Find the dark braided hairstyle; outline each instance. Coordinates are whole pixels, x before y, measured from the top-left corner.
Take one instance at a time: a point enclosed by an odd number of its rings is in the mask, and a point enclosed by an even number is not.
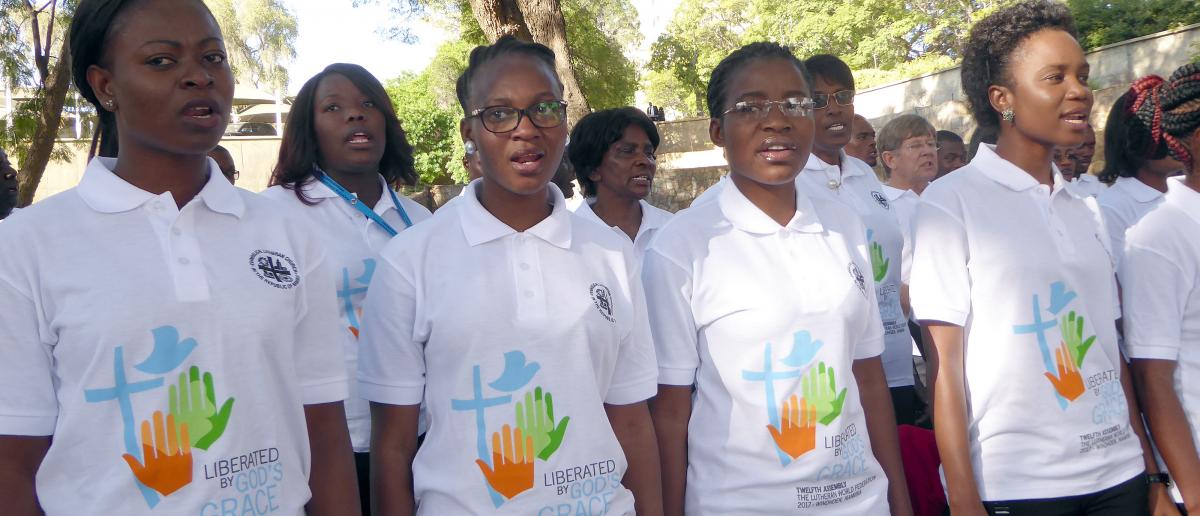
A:
[[[1105,166],[1098,176],[1101,181],[1111,183],[1120,177],[1136,177],[1140,169],[1149,161],[1167,158],[1167,148],[1163,143],[1161,127],[1161,115],[1157,114],[1159,89],[1163,81],[1160,76],[1150,75],[1138,80],[1114,102],[1105,124],[1104,143]]]
[[[485,64],[503,55],[514,54],[526,55],[540,60],[548,66],[558,86],[562,89],[562,83],[557,74],[555,56],[552,50],[542,44],[524,41],[510,35],[506,35],[498,39],[494,44],[485,46],[477,46],[471,51],[467,68],[458,78],[456,82],[456,94],[465,115],[469,114],[471,110],[470,104],[471,96],[470,86],[474,77]]]
[[[963,62],[961,68],[961,84],[971,112],[980,127],[999,127],[999,115],[991,104],[987,90],[993,85],[1012,86],[1012,80],[1009,70],[1016,50],[1028,38],[1041,30],[1050,29],[1062,30],[1077,39],[1077,30],[1069,9],[1064,3],[1051,0],[1027,0],[999,10],[982,19],[973,26],[963,52]]]
[[[1190,149],[1181,141],[1192,136],[1200,127],[1200,63],[1191,63],[1178,68],[1162,86],[1158,98],[1160,109],[1161,126],[1164,132],[1163,138],[1171,154],[1190,169],[1193,167],[1195,157],[1192,153],[1200,149]]]

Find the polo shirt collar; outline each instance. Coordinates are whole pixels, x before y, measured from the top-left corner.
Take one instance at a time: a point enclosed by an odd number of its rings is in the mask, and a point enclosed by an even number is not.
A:
[[[132,210],[159,196],[143,190],[123,180],[112,172],[117,163],[117,158],[95,157],[88,164],[76,190],[88,206],[101,213],[119,213]],[[209,169],[208,180],[197,196],[209,209],[215,212],[241,217],[245,210],[245,204],[236,188],[225,179],[215,162],[209,157],[208,162]]]
[[[645,232],[655,230],[665,225],[670,218],[663,214],[657,209],[644,200],[638,200],[642,210],[642,221],[638,231],[639,236]],[[592,221],[608,226],[594,211],[591,207],[596,198],[584,198],[584,200],[575,211],[575,214]]]
[[[311,199],[337,199],[344,204],[339,195],[326,185],[314,177],[310,177],[302,186],[303,192],[305,196]],[[375,208],[376,213],[384,214],[389,209],[397,209],[391,198],[387,191],[390,187],[380,174],[376,176],[383,189],[380,199]],[[350,210],[358,213],[354,208]]]
[[[1190,187],[1183,182],[1181,178],[1171,178],[1168,182],[1168,191],[1166,195],[1166,201],[1176,206],[1185,213],[1198,224],[1200,224],[1200,193]]]
[[[738,229],[752,234],[774,234],[780,230],[781,226],[745,197],[732,179],[727,186],[720,191],[717,201],[725,217]],[[797,187],[796,192],[796,212],[785,228],[794,232],[819,233],[825,231],[810,198]]]
[[[1134,177],[1119,177],[1114,185],[1123,189],[1127,193],[1136,201],[1140,203],[1147,203],[1152,202],[1162,197],[1163,193],[1147,185]]]
[[[986,177],[1014,191],[1022,192],[1037,187],[1040,183],[1029,174],[1012,163],[996,154],[994,144],[981,144],[971,164],[979,168]],[[1053,179],[1052,196],[1063,190],[1071,196],[1082,199],[1086,196],[1074,190],[1078,186],[1069,183],[1064,180],[1056,165],[1052,165]]]
[[[839,156],[842,164],[841,169],[841,176],[843,179],[854,176],[865,175],[864,167],[866,167],[865,162],[849,157],[843,150],[839,150]],[[809,158],[805,166],[805,170],[809,170],[822,171],[830,169],[838,169],[837,165],[827,163],[822,160],[814,153],[810,153]],[[855,161],[861,162],[863,166],[859,166]]]
[[[459,202],[459,211],[463,229],[467,244],[474,247],[518,232],[498,219],[484,208],[479,201],[477,195],[483,179],[476,179],[465,188],[466,192]],[[562,192],[554,184],[549,184],[547,189],[553,203],[553,209],[550,215],[525,232],[559,248],[569,249],[571,245],[571,212],[567,210]]]
[[[894,201],[902,197],[911,196],[915,198],[920,198],[917,194],[911,190],[896,188],[884,183],[883,187],[885,195],[889,201]]]

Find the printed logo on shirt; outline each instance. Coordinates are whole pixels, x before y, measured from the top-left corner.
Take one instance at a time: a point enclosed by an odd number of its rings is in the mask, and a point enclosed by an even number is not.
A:
[[[1015,335],[1035,334],[1043,360],[1044,376],[1048,381],[1061,408],[1066,409],[1069,403],[1075,401],[1086,392],[1085,381],[1079,370],[1096,339],[1095,334],[1085,338],[1085,319],[1073,310],[1067,310],[1078,296],[1062,282],[1054,282],[1050,287],[1047,306],[1043,307],[1041,295],[1033,294],[1031,301],[1032,323],[1013,325]],[[1046,332],[1059,328],[1060,342],[1052,348]]]
[[[848,265],[847,269],[853,281],[863,295],[866,296],[866,285],[865,278],[855,262],[851,261]]]
[[[376,261],[372,259],[363,259],[362,275],[352,276],[349,268],[342,268],[341,282],[337,292],[338,298],[342,305],[341,310],[349,331],[353,334],[356,339],[359,337],[362,313],[362,308],[354,308],[354,299],[365,297],[376,267]]]
[[[873,230],[867,230],[867,237],[870,247],[870,256],[874,281],[877,284],[885,279],[890,266],[890,260],[884,256],[883,249],[873,238]]]
[[[198,365],[184,366],[185,362],[199,344],[193,338],[182,338],[174,326],[163,326],[150,330],[154,340],[152,352],[129,371],[125,365],[124,346],[114,347],[113,366],[115,381],[112,387],[85,389],[84,396],[88,403],[116,402],[124,427],[122,439],[126,452],[121,457],[132,475],[137,489],[149,507],[154,508],[165,498],[194,482],[195,451],[208,451],[224,434],[231,417],[235,400],[232,396],[220,402],[212,372],[203,372]],[[247,498],[250,494],[247,461],[238,461],[238,471],[246,470],[240,484],[235,470],[217,480],[207,464],[203,467],[206,481],[218,480],[221,489],[234,487]],[[252,479],[255,488],[261,488],[267,497],[273,497],[282,473],[276,449],[274,466],[263,464],[261,484],[257,475]],[[135,407],[135,394],[160,390],[167,383],[168,403],[165,407]],[[210,502],[213,508],[241,513],[243,497],[236,495],[219,502]],[[274,471],[275,482],[271,483],[267,477],[268,471]],[[135,409],[140,409],[145,418],[135,417]],[[129,376],[139,374],[149,379],[133,379]],[[167,376],[179,370],[178,377]]]
[[[594,305],[604,318],[611,322],[615,322],[613,311],[613,303],[611,291],[609,288],[599,283],[592,283],[589,289]]]
[[[297,266],[291,258],[279,252],[266,250],[256,250],[250,255],[249,262],[251,268],[258,278],[272,286],[281,289],[291,289],[299,283],[300,277]]]
[[[886,210],[886,209],[890,209],[890,204],[886,196],[882,193],[878,191],[872,191],[871,194],[872,198],[882,207]]]

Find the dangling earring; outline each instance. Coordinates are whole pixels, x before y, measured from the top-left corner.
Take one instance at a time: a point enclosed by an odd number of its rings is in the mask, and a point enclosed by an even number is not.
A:
[[[475,154],[477,151],[477,146],[473,141],[469,140],[464,143],[464,148],[465,154],[469,156]]]
[[[1012,123],[1015,119],[1015,113],[1011,108],[1007,108],[1002,112],[1002,116],[1003,120]]]
[[[570,142],[570,136],[568,135],[565,140],[564,144],[564,148],[565,147],[569,146]]]

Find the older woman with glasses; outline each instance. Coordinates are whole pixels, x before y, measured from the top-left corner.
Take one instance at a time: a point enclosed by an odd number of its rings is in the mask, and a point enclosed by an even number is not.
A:
[[[601,111],[584,116],[572,131],[568,155],[586,199],[575,211],[578,215],[611,228],[633,242],[639,260],[655,233],[671,216],[670,212],[655,207],[644,201],[651,191],[656,169],[656,153],[660,140],[655,124],[643,113],[632,106]]]

